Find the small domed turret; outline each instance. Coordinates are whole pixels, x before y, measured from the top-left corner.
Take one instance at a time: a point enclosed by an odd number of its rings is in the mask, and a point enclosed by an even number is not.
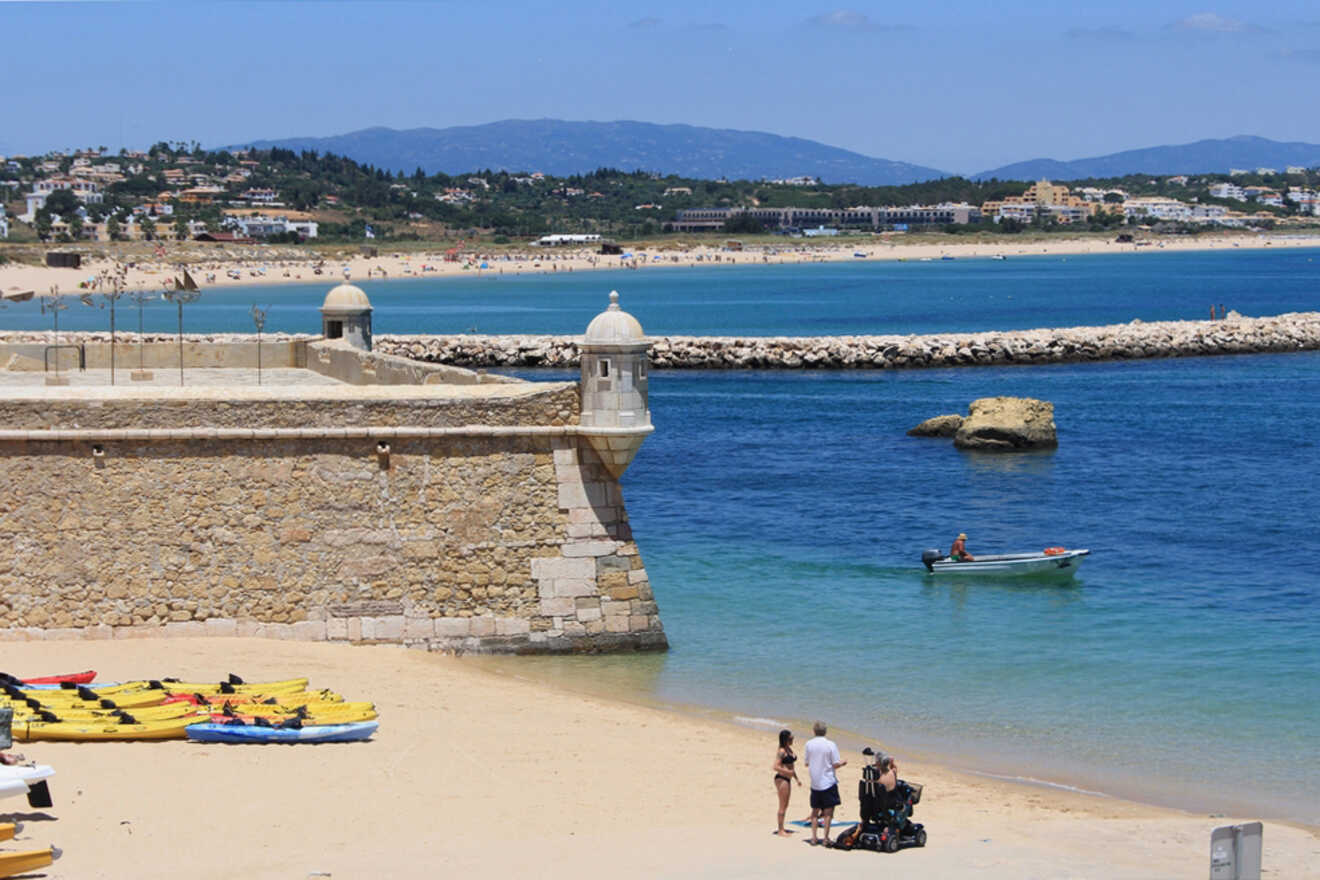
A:
[[[371,315],[372,307],[366,293],[357,286],[345,283],[332,288],[326,295],[321,311],[323,318],[323,336],[328,339],[343,339],[355,347],[370,351],[372,347]]]
[[[618,306],[619,294],[612,290],[609,307],[589,323],[581,345],[581,389],[582,401],[580,425],[607,469],[617,478],[624,472],[647,435],[653,432],[648,405],[647,354],[649,344],[638,321]]]

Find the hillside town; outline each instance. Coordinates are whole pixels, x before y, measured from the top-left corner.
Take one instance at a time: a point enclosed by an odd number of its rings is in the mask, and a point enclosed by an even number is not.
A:
[[[340,157],[279,150],[202,151],[198,146],[160,144],[147,151],[88,149],[42,155],[0,157],[0,239],[52,242],[197,241],[294,244],[327,237],[337,241],[385,238],[426,240],[486,234],[532,240],[550,233],[606,234],[618,238],[675,233],[770,232],[793,235],[833,235],[841,232],[974,231],[1013,233],[1027,228],[1103,230],[1126,224],[1186,232],[1201,228],[1272,228],[1279,224],[1312,225],[1320,211],[1320,173],[1302,167],[1235,169],[1224,175],[1137,177],[1064,185],[1041,179],[1029,185],[952,178],[901,187],[873,188],[826,184],[811,176],[755,181],[702,181],[602,169],[590,175],[557,178],[541,173],[478,172],[455,176],[374,169]],[[958,197],[926,202],[925,196],[944,194]]]

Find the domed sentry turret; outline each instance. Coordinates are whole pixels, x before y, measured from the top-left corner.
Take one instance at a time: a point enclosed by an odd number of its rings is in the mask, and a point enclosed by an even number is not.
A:
[[[364,291],[353,285],[345,283],[335,287],[328,292],[321,308],[323,319],[323,336],[327,339],[343,339],[354,347],[368,351],[372,350],[371,305]]]
[[[645,338],[640,322],[618,306],[619,294],[612,290],[608,308],[593,319],[588,326],[581,345],[581,391],[582,401],[580,423],[582,431],[612,475],[617,479],[625,471],[646,436],[653,432],[648,405],[647,374],[649,341]]]

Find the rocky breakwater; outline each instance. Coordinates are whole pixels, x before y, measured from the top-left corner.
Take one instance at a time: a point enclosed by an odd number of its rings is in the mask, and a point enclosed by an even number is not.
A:
[[[787,337],[728,337],[654,336],[650,355],[652,367],[663,369],[898,369],[965,366],[1054,363],[1320,350],[1320,312],[1308,312],[1253,318],[1231,313],[1222,321],[1133,322],[1104,326],[914,335]],[[576,367],[579,359],[576,336],[384,335],[375,337],[377,351],[426,361],[469,367]]]

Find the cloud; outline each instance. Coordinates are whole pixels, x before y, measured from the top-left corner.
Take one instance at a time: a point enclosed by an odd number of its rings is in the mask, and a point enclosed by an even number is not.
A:
[[[912,30],[910,26],[905,25],[885,24],[873,21],[865,14],[854,10],[844,9],[840,9],[829,12],[822,13],[807,19],[806,24],[815,27],[844,29],[854,31],[887,32]]]
[[[1067,38],[1072,40],[1096,43],[1116,43],[1129,41],[1135,39],[1135,32],[1114,26],[1106,26],[1095,28],[1087,28],[1077,27],[1069,29],[1065,34]]]
[[[1259,32],[1264,30],[1258,26],[1240,20],[1223,17],[1213,12],[1204,12],[1191,15],[1177,21],[1168,26],[1172,30],[1187,32],[1214,33],[1242,33]]]
[[[629,23],[628,27],[632,29],[654,29],[662,24],[662,19],[652,16],[646,16]]]

